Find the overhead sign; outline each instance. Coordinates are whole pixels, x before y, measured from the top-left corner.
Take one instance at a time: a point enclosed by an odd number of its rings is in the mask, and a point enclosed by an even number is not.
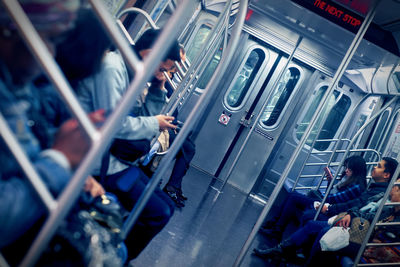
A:
[[[352,15],[349,14],[348,11],[344,11],[344,10],[325,1],[319,0],[315,0],[314,2],[314,6],[320,9],[324,12],[335,18],[333,19],[337,19],[354,27],[361,25],[361,20],[356,18]]]
[[[353,32],[357,32],[362,22],[362,17],[348,10],[340,5],[333,2],[329,0],[291,0],[294,2],[312,11],[333,22]]]
[[[302,6],[332,22],[354,33],[357,33],[364,19],[364,18],[341,5],[330,0],[290,0]],[[382,47],[395,55],[400,56],[400,52],[392,33],[386,30],[373,23],[371,23],[363,38],[377,45]],[[365,12],[368,8],[369,0],[358,0],[356,6],[358,11]],[[339,0],[344,3],[347,3],[348,6],[353,7],[348,0]],[[360,5],[361,2],[365,4]]]

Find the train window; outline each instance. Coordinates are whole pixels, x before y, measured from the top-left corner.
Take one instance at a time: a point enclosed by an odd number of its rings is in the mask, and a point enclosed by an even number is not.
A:
[[[221,43],[220,47],[216,52],[213,57],[213,58],[209,64],[207,66],[205,70],[202,74],[197,85],[197,87],[201,89],[205,89],[205,88],[215,71],[220,61],[222,53],[222,40]]]
[[[204,24],[200,26],[200,27],[193,39],[190,43],[186,49],[186,55],[188,59],[190,62],[194,60],[198,55],[211,30],[211,28]]]
[[[400,152],[400,121],[399,116],[400,110],[397,110],[393,118],[388,134],[384,143],[385,146],[386,144],[386,149],[384,155],[390,157],[396,158],[399,156]]]
[[[294,67],[290,67],[286,72],[277,86],[275,90],[270,98],[268,102],[261,118],[261,123],[265,126],[271,126],[275,125],[279,117],[287,103],[299,80],[300,76],[300,71]]]
[[[395,72],[393,75],[393,80],[395,84],[395,88],[397,88],[397,91],[400,92],[400,72]]]
[[[377,149],[379,144],[381,143],[384,136],[385,130],[387,126],[390,114],[390,110],[385,110],[381,115],[376,127],[375,128],[371,139],[369,143],[368,148],[373,149]],[[374,153],[368,153],[368,157],[366,157],[367,162],[368,161],[374,161],[377,159],[375,158],[376,154]]]
[[[311,145],[315,138],[316,138],[317,132],[321,125],[323,116],[324,118],[326,114],[328,114],[325,122],[322,127],[321,131],[318,137],[318,140],[328,139],[332,139],[336,133],[347,112],[351,105],[351,101],[349,97],[343,94],[339,99],[340,93],[335,89],[333,94],[328,101],[323,110],[310,134],[306,144]],[[328,87],[327,85],[320,87],[313,100],[302,121],[297,128],[296,135],[299,140],[303,135],[305,130],[309,124],[311,119],[317,108],[322,98]],[[329,146],[330,142],[315,142],[314,148],[320,151],[326,150]]]
[[[252,50],[239,74],[239,75],[236,79],[235,83],[230,90],[225,99],[228,106],[235,108],[239,107],[242,103],[256,74],[262,63],[265,57],[265,53],[261,49],[257,48],[257,49]]]
[[[211,31],[211,27],[203,23],[199,28],[190,44],[187,48],[187,57],[190,63],[199,55],[200,51],[208,36]],[[206,86],[211,78],[217,67],[220,61],[222,53],[223,48],[222,47],[223,43],[221,40],[219,49],[215,53],[211,61],[207,66],[205,70],[200,77],[196,87],[200,89],[205,89]],[[197,91],[200,92],[202,91]]]

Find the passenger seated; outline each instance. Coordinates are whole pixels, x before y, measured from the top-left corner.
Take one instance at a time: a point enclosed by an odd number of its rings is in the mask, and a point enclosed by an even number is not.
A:
[[[67,65],[70,69],[79,70],[83,60],[89,60],[82,66],[90,66],[95,72],[91,76],[84,78],[80,77],[74,82],[76,91],[83,107],[88,112],[98,109],[104,109],[111,112],[118,104],[129,86],[128,71],[122,58],[118,51],[103,51],[101,61],[92,60],[100,54],[93,55],[90,44],[99,37],[98,33],[92,33],[98,23],[90,25],[84,21],[90,20],[90,11],[88,15],[82,16],[83,22],[77,21],[76,33],[72,33],[62,45],[59,51],[72,51],[76,54],[58,54],[57,59],[62,68]],[[174,211],[174,205],[165,193],[160,190],[156,189],[147,203],[137,221],[129,233],[125,241],[128,251],[128,260],[135,259],[156,234],[161,231],[168,222]],[[110,155],[106,174],[101,181],[106,190],[115,194],[126,209],[131,211],[144,190],[149,180],[139,168],[127,164]],[[130,140],[150,140],[161,130],[177,127],[171,123],[174,117],[163,115],[143,116],[136,117],[126,116],[121,123],[121,127],[115,137]],[[100,161],[93,172],[95,177],[100,178],[101,172],[101,166]],[[71,45],[80,49],[69,49]],[[162,62],[161,68],[167,63]],[[102,64],[96,66],[96,61]],[[68,73],[66,77],[72,77]],[[80,58],[83,53],[85,57]],[[76,38],[77,34],[81,38]]]
[[[349,245],[337,251],[329,252],[321,251],[320,240],[323,235],[331,228],[329,227],[323,229],[319,232],[312,248],[308,262],[308,266],[322,266],[320,265],[336,266],[340,265],[338,261],[339,257],[348,257],[353,260],[354,260],[361,246],[359,244],[351,242]],[[376,202],[372,202],[360,209],[356,208],[349,209],[346,214],[337,224],[340,226],[347,228],[351,225],[352,218],[361,217],[367,220],[371,223],[382,200],[382,198]],[[366,249],[363,256],[365,260],[370,260],[375,263],[389,263],[398,262],[400,255],[387,253],[380,247],[373,246]],[[378,221],[383,222],[400,222],[400,206],[384,206]],[[374,233],[371,239],[374,239],[379,242],[380,235],[387,233],[391,233],[391,237],[389,242],[394,242],[397,235],[397,240],[399,240],[400,228],[397,224],[392,226],[379,227],[374,236]],[[395,184],[390,192],[389,198],[390,202],[400,202],[400,185]],[[396,182],[400,182],[399,178]],[[386,239],[390,239],[387,236]],[[390,257],[391,254],[394,257]]]
[[[324,213],[329,217],[339,214],[341,212],[352,210],[353,211],[361,208],[372,202],[375,202],[382,198],[389,184],[391,178],[397,167],[397,161],[391,158],[384,157],[373,170],[371,175],[374,182],[357,198],[342,203],[332,204]],[[316,238],[321,238],[323,231],[327,232],[329,225],[327,220],[320,220],[316,221],[308,221],[304,226],[299,229],[287,239],[283,241],[274,247],[266,249],[254,249],[254,254],[260,257],[267,259],[275,258],[276,259],[284,259],[290,261],[297,261],[298,259],[296,253],[297,249],[303,248],[310,242],[314,242]],[[314,247],[312,253],[317,250]],[[315,256],[311,254],[311,259]]]
[[[301,217],[304,224],[308,219],[313,219],[314,216],[319,207],[317,204],[314,208],[314,201],[320,201],[320,199],[313,198],[293,191],[289,195],[285,202],[284,206],[281,211],[276,222],[272,221],[266,223],[264,227],[260,229],[260,232],[264,234],[268,237],[278,241],[279,242],[285,229],[289,222],[298,222]],[[333,191],[337,193],[332,193],[327,197],[325,206],[323,208],[323,212],[329,204],[335,204],[348,201],[358,197],[366,188],[366,172],[367,172],[365,160],[359,156],[352,156],[344,160],[345,172],[346,178],[341,182],[335,185]],[[307,216],[302,218],[304,212]],[[322,213],[320,219],[325,215]]]
[[[194,156],[195,152],[195,145],[189,134],[182,145],[177,154],[172,172],[163,190],[175,203],[177,207],[184,207],[184,202],[188,198],[182,194],[182,181],[189,167],[190,163]],[[146,96],[141,98],[138,107],[134,108],[133,113],[136,116],[153,116],[159,114],[166,103],[168,91],[166,88],[168,84],[166,78],[161,71],[155,75],[147,92]],[[134,48],[140,57],[145,58],[151,49],[151,46],[159,35],[161,31],[150,29],[145,32],[135,45]],[[166,61],[170,64],[169,65],[165,65],[163,70],[169,75],[170,79],[172,79],[177,70],[174,63]],[[174,45],[177,51],[175,53],[181,56],[173,61],[185,61],[185,52],[182,46],[177,43]],[[169,144],[172,144],[177,134],[176,129],[168,129]],[[173,115],[176,119],[179,113],[175,111]],[[150,169],[146,167],[147,173],[152,174]]]
[[[86,136],[80,129],[76,120],[70,120],[62,124],[54,138],[44,122],[48,119],[37,114],[34,118],[31,113],[41,100],[33,84],[33,80],[41,73],[41,69],[18,33],[17,28],[1,4],[0,9],[0,93],[2,100],[0,104],[0,111],[7,123],[50,192],[56,198],[69,181],[72,171],[77,167],[89,148],[90,143]],[[0,173],[0,190],[2,200],[0,206],[0,250],[10,265],[16,265],[23,257],[37,233],[35,226],[41,224],[41,219],[46,216],[47,210],[43,203],[6,145],[6,140],[0,139],[0,159],[2,166]],[[58,37],[62,36],[72,27],[76,12],[80,5],[80,1],[71,0],[67,1],[54,0],[50,1],[25,0],[20,2],[22,7],[40,34],[44,42],[53,50]],[[98,183],[90,177],[86,182],[86,188],[94,196],[104,193]],[[91,113],[90,117],[94,123],[100,123],[104,121],[103,111]],[[43,143],[38,140],[44,136],[52,139],[51,145],[47,150],[42,150]],[[42,126],[41,131],[44,135],[36,136],[33,127],[36,122]],[[8,250],[12,246],[17,247],[17,250]]]

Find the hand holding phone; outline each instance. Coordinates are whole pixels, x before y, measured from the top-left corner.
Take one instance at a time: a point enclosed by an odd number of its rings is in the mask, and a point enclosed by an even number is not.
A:
[[[331,182],[333,178],[333,175],[331,169],[328,167],[324,167],[324,171],[327,178],[328,182]]]

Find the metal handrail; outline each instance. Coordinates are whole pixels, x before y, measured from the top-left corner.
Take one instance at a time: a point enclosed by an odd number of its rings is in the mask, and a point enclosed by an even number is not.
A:
[[[361,41],[375,13],[375,7],[369,11],[367,15],[345,55],[335,74],[331,84],[328,88],[310,121],[310,122],[289,161],[274,189],[269,200],[263,209],[259,217],[235,262],[234,266],[239,266],[245,254],[270,210],[279,193],[295,162],[306,142],[310,133],[322,111],[322,109],[326,104],[329,96],[332,95],[334,88],[337,84],[342,76],[350,61]]]
[[[339,138],[335,141],[335,139],[331,139],[331,140],[336,142],[332,150],[332,153],[327,163],[329,166],[332,161],[334,156],[337,152],[338,147],[342,136],[344,135],[345,131],[344,131],[350,123],[351,119],[348,119],[345,124],[341,129],[339,134]],[[355,114],[355,110],[368,98],[368,95],[366,95],[354,106],[352,112],[349,113],[351,114]],[[313,151],[314,146],[316,142],[316,140],[314,140],[309,151],[308,152],[307,158],[305,161],[306,163],[309,158],[311,154],[314,154]],[[323,123],[321,123],[321,125],[316,136],[319,136],[320,132],[322,131]],[[297,186],[298,180],[299,182],[299,177],[297,177],[296,181],[294,184],[292,189]],[[322,182],[323,175],[321,175],[321,180],[319,184],[318,183],[317,188],[319,188]],[[304,169],[305,166],[304,163],[299,173],[300,175]],[[348,139],[342,139],[342,140],[347,142],[350,140]],[[322,141],[323,143],[323,140],[319,140],[317,141]],[[346,147],[350,149],[350,146]],[[326,120],[325,118],[324,121]]]
[[[137,13],[141,14],[145,17],[147,21],[153,29],[159,29],[159,28],[147,12],[139,8],[133,7],[129,7],[131,8],[127,8],[118,13],[116,16],[116,17],[119,21],[121,17],[126,14],[131,13]]]
[[[184,96],[184,92],[187,88],[188,92],[190,93],[194,91],[195,85],[194,81],[198,79],[199,75],[197,75],[205,70],[200,71],[199,66],[203,65],[210,60],[214,53],[213,47],[217,47],[216,43],[219,39],[220,34],[222,26],[223,26],[224,18],[229,15],[228,9],[229,10],[231,6],[225,6],[224,10],[219,17],[217,22],[207,37],[196,59],[192,62],[190,64],[185,76],[170,99],[172,100],[164,107],[163,111],[168,114],[172,114],[178,106],[179,102]]]
[[[0,112],[0,134],[4,141],[7,146],[12,153],[19,164],[32,185],[38,193],[41,199],[45,205],[48,211],[54,210],[57,206],[56,202],[40,177],[36,170],[30,162],[28,157],[21,146],[18,142],[8,125],[2,114]]]
[[[21,266],[30,266],[34,264],[47,243],[53,235],[60,222],[65,216],[78,196],[85,180],[90,173],[93,163],[98,160],[111,140],[112,136],[117,132],[120,119],[128,113],[134,101],[132,100],[137,98],[143,89],[147,81],[160,62],[159,58],[163,58],[176,35],[176,25],[183,25],[189,15],[185,13],[185,8],[189,8],[193,1],[186,1],[181,4],[170,20],[170,24],[167,25],[153,46],[154,50],[149,55],[143,62],[139,61],[131,49],[127,41],[118,29],[115,23],[101,1],[89,0],[92,6],[106,29],[114,40],[127,61],[129,66],[136,70],[135,77],[121,102],[103,125],[97,142],[93,142],[92,146],[74,174],[71,180],[59,197],[58,201],[60,208],[51,213],[42,228],[30,249],[22,262]]]
[[[61,96],[67,104],[69,108],[92,141],[97,140],[99,135],[94,125],[93,125],[75,97],[70,86],[64,77],[59,67],[50,53],[46,45],[42,40],[23,10],[18,1],[12,0],[4,0],[3,3],[9,14],[14,21],[23,39],[35,57],[38,61],[53,84],[54,84]]]
[[[359,249],[356,257],[354,261],[354,267],[358,266],[362,266],[358,264],[364,251],[366,247],[366,245],[373,231],[374,231],[375,225],[384,225],[387,223],[377,223],[386,201],[388,199],[391,189],[397,181],[393,177],[398,177],[400,173],[400,164],[399,164],[396,169],[394,173],[393,172],[392,177],[391,181],[390,181],[387,189],[377,210],[375,216],[370,225],[362,243],[360,248]],[[396,224],[400,225],[400,221],[396,223],[391,223],[393,224],[391,225]]]
[[[126,222],[124,226],[124,233],[126,229],[130,229],[138,217],[146,202],[148,200],[152,193],[158,185],[168,167],[168,165],[174,158],[178,150],[181,146],[196,122],[205,109],[206,106],[211,99],[211,92],[214,91],[221,78],[221,73],[225,71],[230,61],[239,41],[241,30],[244,23],[244,19],[246,14],[247,0],[243,0],[240,5],[240,9],[238,15],[239,21],[234,27],[231,34],[231,39],[227,48],[224,52],[220,63],[213,75],[206,88],[204,93],[191,111],[185,123],[170,148],[168,153],[164,156],[152,178],[137,202]]]
[[[141,14],[145,17],[149,24],[153,29],[159,29],[159,28],[155,23],[147,12],[139,8],[134,7],[130,7],[123,10],[116,15],[118,25],[131,45],[134,45],[135,43],[127,30],[120,19],[123,15],[130,13],[137,13]]]
[[[353,137],[351,143],[349,144],[349,148],[350,148],[357,139],[360,134],[364,131],[364,129],[386,110],[392,103],[398,99],[398,98],[399,97],[395,96],[378,112],[371,117],[357,132]],[[325,195],[321,202],[321,206],[318,209],[316,214],[314,218],[315,221],[319,215],[324,204],[329,194],[325,194]],[[339,165],[343,165],[345,159],[349,153],[351,149],[348,149],[345,153]],[[327,192],[331,191],[333,187],[333,183],[330,183],[329,188],[328,186]],[[337,177],[339,172],[336,172],[333,178],[334,181]]]

